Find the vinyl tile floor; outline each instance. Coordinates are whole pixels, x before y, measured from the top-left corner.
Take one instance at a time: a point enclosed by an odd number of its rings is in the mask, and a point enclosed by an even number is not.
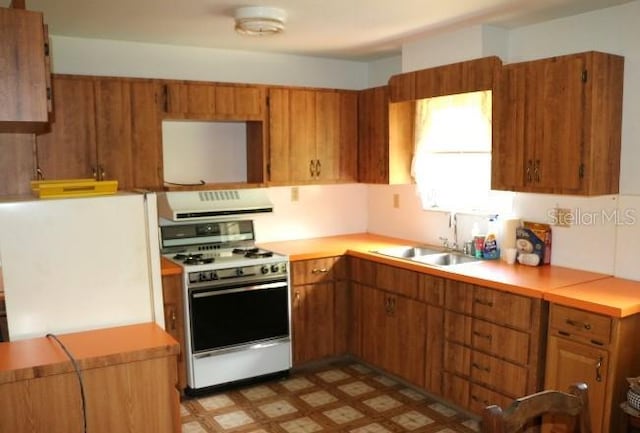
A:
[[[322,432],[379,433],[478,433],[478,421],[397,381],[392,378],[353,360],[342,360],[294,372],[289,377],[218,392],[196,398],[184,399],[181,404],[182,433],[210,433],[214,432],[245,433],[305,433]]]

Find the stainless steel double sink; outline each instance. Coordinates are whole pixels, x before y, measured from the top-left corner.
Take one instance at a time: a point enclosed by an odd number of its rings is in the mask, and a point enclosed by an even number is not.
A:
[[[403,259],[422,264],[437,266],[447,266],[478,262],[482,260],[456,252],[443,251],[435,248],[420,246],[399,246],[379,249],[370,252],[399,259]]]

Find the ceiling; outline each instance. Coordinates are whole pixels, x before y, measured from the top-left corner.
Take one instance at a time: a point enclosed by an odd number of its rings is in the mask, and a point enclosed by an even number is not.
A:
[[[399,53],[402,42],[434,33],[469,25],[487,24],[511,28],[625,3],[631,0],[188,0],[26,0],[27,8],[44,12],[50,34],[77,37],[134,41],[163,44],[197,46],[224,49],[274,52],[358,60],[369,60]],[[288,17],[284,33],[267,37],[250,37],[234,33],[233,11],[240,6],[272,6],[286,10]],[[11,0],[0,0],[0,6],[7,6]]]

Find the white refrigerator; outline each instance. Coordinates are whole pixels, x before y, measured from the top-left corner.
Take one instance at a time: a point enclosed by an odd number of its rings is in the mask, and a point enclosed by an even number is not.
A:
[[[112,196],[41,200],[30,197],[0,202],[0,263],[4,284],[9,334],[11,341],[32,337],[147,322],[155,322],[164,328],[156,197],[153,193],[120,193]]]

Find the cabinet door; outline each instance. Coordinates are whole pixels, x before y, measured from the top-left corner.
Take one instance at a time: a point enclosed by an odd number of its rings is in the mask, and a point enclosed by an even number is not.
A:
[[[35,163],[35,135],[22,133],[0,133],[0,163],[0,195],[8,195],[31,194],[30,181],[34,179]]]
[[[334,286],[333,282],[300,286],[294,286],[293,291],[292,327],[293,345],[293,364],[298,364],[328,356],[334,355],[335,351],[334,325],[335,321],[334,306]]]
[[[315,163],[316,165],[314,179],[323,181],[340,179],[340,106],[341,105],[340,96],[337,92],[329,91],[317,91],[315,94]]]
[[[222,116],[236,117],[240,119],[253,119],[262,116],[265,104],[265,92],[264,88],[245,86],[232,86],[216,85],[215,92],[215,114]]]
[[[132,176],[131,183],[133,187],[160,190],[163,186],[163,165],[161,119],[159,103],[161,99],[162,88],[159,83],[148,81],[132,81],[130,85],[131,105],[131,152]]]
[[[603,425],[608,366],[608,352],[602,349],[574,342],[561,338],[549,336],[548,343],[546,368],[545,389],[567,390],[569,386],[577,382],[585,382],[589,389],[589,401],[592,429],[594,433],[605,433],[609,428]],[[561,427],[549,425],[545,425],[545,431],[566,431]],[[559,419],[555,419],[555,423],[564,423]]]
[[[2,95],[2,104],[0,104],[0,128],[9,131],[15,126],[3,122],[47,122],[48,117],[47,79],[48,73],[45,60],[45,42],[43,18],[43,13],[10,8],[0,8],[0,58],[2,62],[0,69],[0,95]]]
[[[132,157],[131,108],[131,102],[130,87],[127,82],[118,79],[100,78],[94,82],[95,96],[97,156],[98,166],[98,180],[116,179],[119,189],[125,190],[133,187]]]
[[[135,188],[160,189],[162,185],[162,161],[161,122],[157,102],[159,98],[160,88],[158,84],[146,81],[100,78],[95,83],[98,168],[100,179],[116,179],[120,190],[129,190]]]
[[[270,89],[269,95],[270,115],[270,141],[269,164],[270,180],[277,183],[302,182],[307,182],[313,180],[316,172],[315,133],[315,95],[313,91],[309,90],[279,89]]]
[[[165,112],[170,114],[183,115],[187,117],[192,116],[205,118],[214,114],[216,109],[215,105],[216,99],[216,89],[215,85],[207,83],[168,83],[165,88],[166,97],[165,102]]]
[[[563,56],[535,63],[541,70],[536,73],[539,77],[536,84],[537,95],[536,99],[537,115],[542,120],[537,125],[537,132],[542,134],[541,138],[536,137],[535,141],[528,143],[528,148],[534,148],[533,158],[527,157],[527,165],[532,159],[534,175],[533,179],[536,188],[566,192],[576,191],[580,190],[582,177],[581,172],[583,141],[585,100],[585,84],[582,73],[586,70],[585,58],[578,56]]]
[[[365,289],[361,293],[362,329],[361,346],[362,344],[362,354],[365,361],[380,367],[384,368],[386,352],[386,332],[388,308],[387,297],[388,295],[382,291],[368,287],[360,286]]]
[[[56,76],[52,78],[54,101],[54,109],[49,131],[37,136],[37,157],[39,173],[46,179],[65,179],[97,177],[95,104],[93,80],[87,78],[60,76]]]
[[[391,313],[388,321],[387,330],[386,352],[388,369],[393,373],[420,387],[424,387],[425,375],[425,332],[426,304],[399,296],[392,296]]]
[[[389,98],[387,85],[360,91],[358,99],[358,181],[362,183],[376,183],[383,184],[388,183],[389,157],[389,129],[388,125],[389,119]]]
[[[310,90],[290,90],[289,100],[290,110],[290,117],[289,126],[290,136],[289,159],[290,181],[308,181],[317,179],[317,175],[318,169],[322,170],[322,167],[317,167],[316,148],[316,98],[315,92]],[[330,170],[330,167],[326,167],[325,170]]]
[[[178,380],[178,387],[181,392],[186,388],[186,370],[184,358],[185,349],[184,326],[184,311],[182,293],[182,279],[181,275],[162,276],[163,303],[164,311],[165,331],[173,337],[180,344],[181,350],[177,358]]]
[[[502,68],[493,94],[492,103],[493,116],[492,129],[493,142],[492,147],[492,172],[491,179],[492,189],[501,190],[522,190],[525,184],[525,158],[524,154],[525,148],[525,98],[527,69],[526,64],[516,64],[506,65]]]
[[[424,356],[425,369],[424,380],[424,387],[427,391],[436,395],[442,395],[442,382],[444,355],[444,311],[441,307],[437,307],[432,305],[426,305],[425,341]]]
[[[336,179],[342,182],[356,182],[357,178],[358,152],[358,100],[357,93],[353,91],[339,91],[340,106],[339,109],[339,141],[337,145],[339,158],[338,171]]]

